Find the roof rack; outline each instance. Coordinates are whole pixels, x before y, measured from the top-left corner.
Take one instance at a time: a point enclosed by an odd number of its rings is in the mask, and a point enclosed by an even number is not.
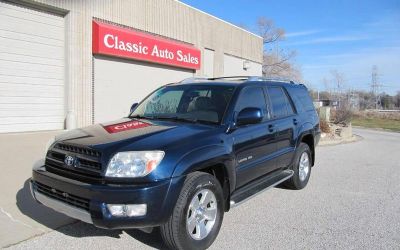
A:
[[[253,76],[248,78],[248,81],[270,81],[281,82],[295,84],[295,82],[287,78],[281,77],[267,77]]]
[[[182,79],[184,80],[180,81],[180,83],[190,83],[196,81],[205,81],[210,80],[210,78],[204,77],[189,77],[191,78]]]
[[[197,81],[205,81],[222,80],[226,79],[227,80],[232,80],[248,82],[253,81],[271,81],[295,84],[295,82],[289,79],[281,77],[273,77],[253,76],[226,76],[222,77],[215,77],[211,78],[203,77],[193,77],[187,78],[181,81],[180,83],[191,83]]]
[[[219,77],[207,78],[210,80],[218,80],[222,79],[223,81],[223,79],[238,80],[247,80],[253,76],[225,76],[223,77]]]

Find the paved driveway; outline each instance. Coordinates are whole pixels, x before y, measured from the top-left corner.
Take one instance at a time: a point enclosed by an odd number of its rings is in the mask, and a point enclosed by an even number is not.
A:
[[[319,147],[317,151],[317,162],[307,188],[301,191],[292,191],[276,188],[262,194],[227,213],[219,236],[211,249],[400,249],[400,133],[394,133],[355,129],[355,133],[362,136],[365,140],[343,145]],[[12,249],[76,249],[81,248],[104,249],[139,249],[162,248],[162,243],[156,233],[146,234],[137,230],[119,231],[109,231],[98,229],[83,223],[76,223],[16,245]]]

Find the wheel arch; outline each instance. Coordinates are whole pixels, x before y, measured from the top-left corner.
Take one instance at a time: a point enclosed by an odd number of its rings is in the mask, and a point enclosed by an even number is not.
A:
[[[224,164],[220,163],[221,164],[210,165],[203,168],[197,170],[197,171],[202,172],[208,173],[214,176],[219,182],[221,186],[223,191],[224,201],[224,210],[227,211],[230,209],[230,191],[232,190],[230,186],[231,183],[229,178],[229,174],[227,168]]]
[[[221,185],[223,192],[225,203],[225,211],[229,210],[230,193],[233,189],[236,183],[236,177],[234,165],[234,158],[227,150],[224,146],[220,145],[215,145],[206,147],[193,151],[185,156],[179,163],[174,170],[173,177],[187,175],[193,172],[203,172],[208,173],[212,175],[218,180]]]
[[[312,162],[312,166],[314,166],[315,160],[315,144],[314,135],[311,133],[304,133],[299,137],[300,139],[298,140],[297,147],[298,147],[300,143],[304,143],[308,145],[310,149],[311,153]]]

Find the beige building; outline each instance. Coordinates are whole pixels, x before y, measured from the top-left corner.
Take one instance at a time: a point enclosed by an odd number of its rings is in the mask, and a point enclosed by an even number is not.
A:
[[[0,0],[0,133],[69,129],[120,118],[128,114],[131,104],[139,101],[156,88],[164,84],[194,76],[261,75],[262,49],[262,39],[258,36],[215,17],[175,0],[72,0],[4,1]]]

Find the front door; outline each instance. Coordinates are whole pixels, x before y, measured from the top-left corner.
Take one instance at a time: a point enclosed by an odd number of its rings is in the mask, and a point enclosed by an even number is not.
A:
[[[244,125],[237,128],[232,134],[234,142],[234,151],[236,158],[236,168],[237,180],[236,187],[240,187],[262,175],[269,173],[274,167],[274,163],[273,155],[276,150],[276,141],[274,128],[267,108],[265,95],[262,87],[246,87],[241,92],[235,107],[235,112],[239,112],[245,108],[252,107],[259,108],[263,111],[264,117],[263,121],[257,124]]]

